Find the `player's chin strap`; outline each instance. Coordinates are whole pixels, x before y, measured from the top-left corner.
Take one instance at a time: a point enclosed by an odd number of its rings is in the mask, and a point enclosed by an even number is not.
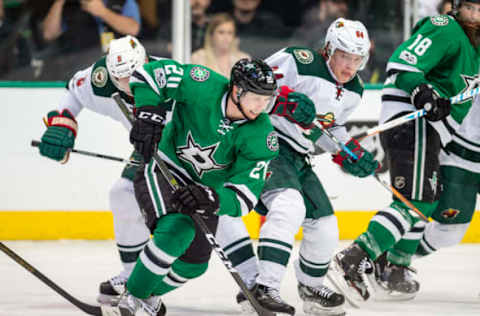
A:
[[[261,306],[241,278],[239,274],[226,254],[217,241],[215,237],[199,214],[192,214],[191,217],[200,228],[204,234],[209,243],[218,255],[227,269],[230,273],[259,316],[275,316],[275,313],[269,311]],[[160,157],[157,152],[155,152],[153,158],[162,174],[172,189],[175,190],[179,188],[179,184],[170,172],[167,166]],[[133,125],[133,119],[130,115],[129,111],[118,93],[114,93],[112,97],[115,101],[129,122]]]
[[[241,112],[245,119],[250,121],[252,119],[249,119],[249,118],[244,111],[242,106],[240,102],[240,98],[244,95],[245,95],[247,91],[245,91],[241,88],[237,86],[237,91],[236,95],[237,101],[233,98],[233,87],[232,89],[229,93],[229,97],[236,106],[240,112]]]
[[[392,186],[388,184],[380,178],[377,173],[373,173],[375,178],[382,186],[388,190],[406,205],[410,209],[418,215],[424,222],[429,222],[427,217],[407,199],[398,191]],[[321,123],[314,119],[314,124],[321,129],[324,134],[336,145],[338,150],[343,150],[349,155],[351,159],[356,160],[358,159],[357,155],[351,151],[348,147],[335,137],[329,130],[324,128]]]

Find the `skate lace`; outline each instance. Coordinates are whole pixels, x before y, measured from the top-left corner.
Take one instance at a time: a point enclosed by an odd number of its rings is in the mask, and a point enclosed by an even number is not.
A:
[[[146,315],[152,316],[156,316],[161,306],[161,300],[157,297],[152,297],[148,299],[145,300],[141,299],[135,297],[130,294],[126,294],[127,296],[126,300],[129,307],[135,314],[139,311],[142,310],[146,312]]]
[[[282,299],[280,295],[280,291],[274,288],[267,288],[266,290],[266,294],[275,301],[279,303],[285,303]]]
[[[113,277],[108,281],[114,286],[121,286],[125,284],[127,281],[128,279],[129,278],[121,273],[120,274]]]
[[[316,294],[326,299],[329,299],[335,292],[327,287],[326,286],[322,286],[318,288],[312,288],[312,291]]]
[[[357,269],[357,273],[361,275],[369,272],[367,271],[373,269],[373,267],[370,260],[366,257],[364,257],[360,262]]]

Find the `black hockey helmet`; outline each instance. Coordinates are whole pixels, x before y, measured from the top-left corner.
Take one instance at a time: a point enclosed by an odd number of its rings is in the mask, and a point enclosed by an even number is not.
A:
[[[277,88],[276,80],[272,70],[268,64],[259,59],[254,59],[244,58],[236,62],[232,68],[231,73],[230,90],[235,85],[241,88],[240,94],[251,92],[262,95],[274,95]]]

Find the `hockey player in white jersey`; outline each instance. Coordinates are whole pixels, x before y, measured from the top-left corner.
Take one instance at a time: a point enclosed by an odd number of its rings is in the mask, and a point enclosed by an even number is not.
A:
[[[338,224],[328,197],[312,168],[309,158],[317,145],[333,154],[333,161],[339,164],[348,173],[360,177],[371,175],[380,164],[348,134],[344,125],[350,115],[360,103],[363,91],[363,85],[357,73],[368,61],[370,45],[367,31],[361,22],[339,18],[329,26],[323,50],[317,51],[303,47],[288,47],[267,58],[266,62],[274,69],[278,82],[306,95],[315,103],[316,113],[328,114],[319,116],[324,126],[359,156],[357,161],[349,160],[344,151],[336,152],[336,146],[318,127],[305,131],[284,117],[270,117],[279,137],[280,153],[269,165],[270,176],[261,195],[261,202],[255,207],[256,211],[266,216],[266,221],[261,228],[258,249],[258,266],[243,223],[227,217],[221,218],[217,234],[218,239],[246,283],[263,306],[279,314],[294,315],[295,309],[280,298],[280,287],[292,250],[295,235],[302,226],[304,238],[301,245],[299,256],[294,263],[299,295],[304,302],[303,307],[305,313],[313,315],[344,315],[344,297],[322,284],[334,251],[338,244]],[[247,311],[249,305],[240,292],[236,299]],[[280,93],[288,96],[289,90]]]
[[[85,108],[111,118],[122,123],[127,130],[131,130],[131,125],[124,116],[116,103],[111,97],[113,93],[119,92],[125,103],[132,109],[133,100],[128,83],[130,77],[135,70],[149,60],[141,43],[135,38],[130,35],[111,41],[108,54],[86,69],[78,71],[68,82],[67,91],[56,110],[49,112],[46,119],[47,129],[41,139],[41,143],[39,147],[41,155],[64,163],[68,161],[70,151],[74,146],[78,128],[76,117]],[[149,239],[150,233],[146,226],[135,198],[132,181],[137,169],[136,166],[127,165],[122,172],[121,178],[116,181],[110,191],[109,197],[111,209],[113,213],[115,237],[123,268],[121,273],[100,285],[99,302],[108,303],[111,296],[116,296],[123,292],[124,285],[133,267],[140,252]],[[131,157],[140,161],[140,156],[134,152]]]

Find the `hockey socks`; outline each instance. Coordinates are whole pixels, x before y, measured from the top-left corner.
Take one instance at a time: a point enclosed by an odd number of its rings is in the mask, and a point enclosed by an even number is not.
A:
[[[208,266],[208,262],[202,263],[188,263],[178,259],[172,264],[170,271],[167,274],[157,286],[152,295],[157,295],[161,296],[180,287],[185,284],[188,280],[196,278],[200,276],[207,270]]]
[[[195,235],[195,229],[193,221],[190,217],[182,214],[170,214],[159,219],[152,239],[144,248],[127,283],[127,288],[132,295],[139,298],[146,298],[151,296],[164,277],[168,272],[173,262],[187,250]]]

